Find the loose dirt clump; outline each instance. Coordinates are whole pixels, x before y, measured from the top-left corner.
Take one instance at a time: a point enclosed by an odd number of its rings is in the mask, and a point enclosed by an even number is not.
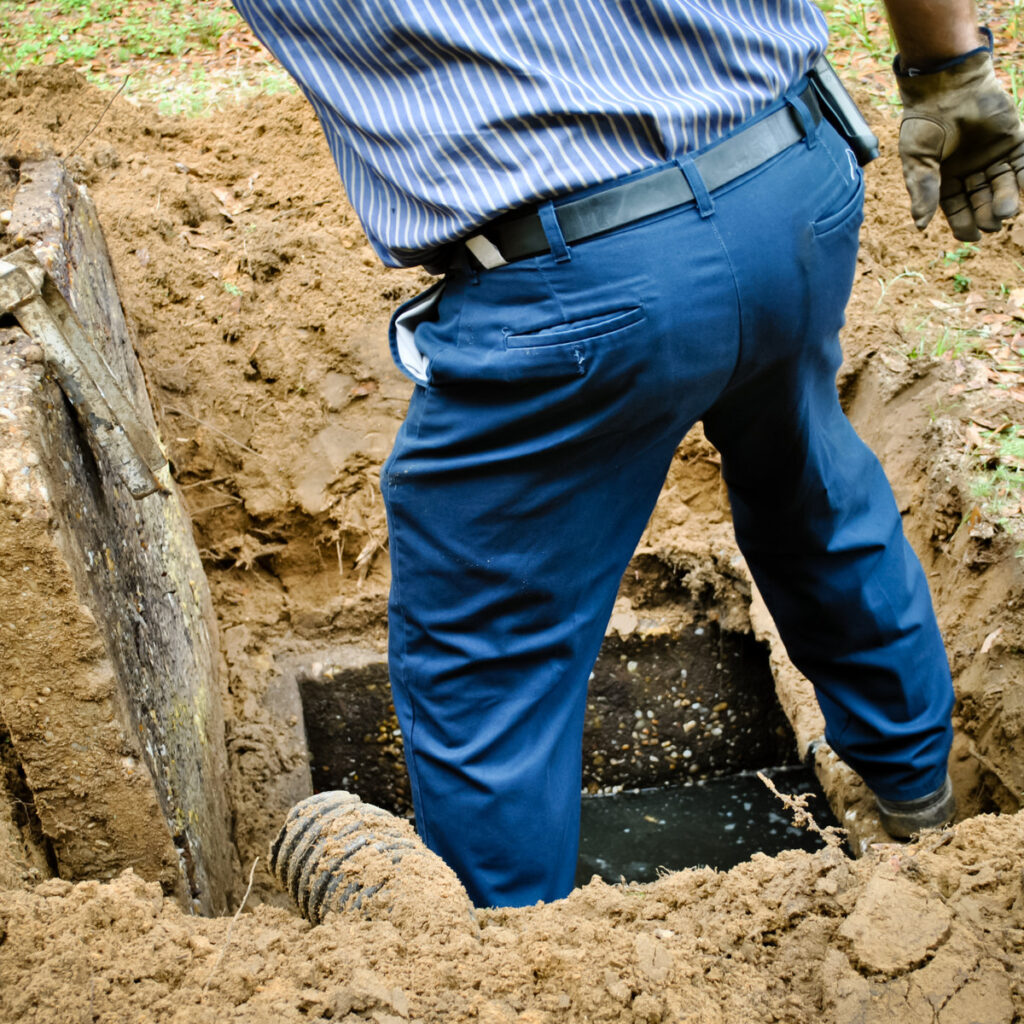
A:
[[[555,905],[479,914],[480,936],[410,934],[390,922],[334,917],[315,929],[294,915],[261,864],[252,899],[228,938],[229,920],[188,918],[153,885],[128,874],[107,885],[50,880],[30,891],[0,890],[0,1018],[5,1020],[334,1021],[788,1021],[1014,1021],[1024,1012],[1024,905],[1021,731],[1024,727],[1022,572],[1016,550],[1021,512],[991,499],[996,447],[1024,421],[1018,366],[1023,326],[1020,225],[963,252],[937,222],[920,236],[909,221],[889,119],[877,119],[884,157],[868,170],[868,213],[839,386],[852,419],[888,468],[910,537],[931,578],[959,692],[954,772],[964,814],[1000,810],[908,847],[873,847],[857,862],[836,850],[755,858],[726,874],[703,870],[674,873],[651,885],[611,887],[596,881]],[[391,365],[385,330],[391,308],[429,283],[420,271],[384,271],[361,235],[310,109],[296,96],[269,97],[201,121],[166,119],[94,89],[72,73],[30,71],[0,81],[0,209],[7,208],[22,159],[51,151],[64,158],[97,203],[164,441],[192,515],[220,622],[235,842],[246,871],[279,827],[286,809],[309,783],[300,715],[282,708],[278,686],[285,663],[348,644],[383,652],[389,565],[378,473],[404,412],[411,386]],[[715,452],[696,430],[681,447],[623,590],[617,617],[641,617],[676,600],[681,622],[696,608],[731,631],[751,628],[751,586],[734,542]],[[392,745],[393,722],[382,719],[372,734]]]

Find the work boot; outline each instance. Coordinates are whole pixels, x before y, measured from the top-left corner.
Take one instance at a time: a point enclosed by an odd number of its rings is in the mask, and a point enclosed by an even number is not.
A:
[[[906,839],[925,829],[941,827],[949,823],[955,814],[956,805],[950,777],[948,773],[942,786],[930,794],[909,801],[892,801],[876,796],[876,802],[883,827],[893,838]]]

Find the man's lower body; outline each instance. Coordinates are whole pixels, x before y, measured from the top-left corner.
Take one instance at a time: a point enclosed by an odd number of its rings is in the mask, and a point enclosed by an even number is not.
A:
[[[948,665],[922,569],[903,536],[899,514],[883,471],[840,410],[834,379],[842,358],[837,338],[854,273],[863,193],[860,173],[842,141],[825,127],[709,197],[565,248],[553,217],[545,215],[551,253],[483,271],[457,269],[448,275],[433,309],[404,309],[427,381],[417,388],[382,479],[389,520],[392,570],[390,668],[420,834],[457,872],[477,905],[521,905],[565,896],[572,888],[578,843],[582,737],[587,683],[625,567],[648,520],[677,444],[698,419],[721,454],[738,541],[794,662],[815,683],[830,745],[884,798],[910,801],[941,788],[946,777],[952,696]]]

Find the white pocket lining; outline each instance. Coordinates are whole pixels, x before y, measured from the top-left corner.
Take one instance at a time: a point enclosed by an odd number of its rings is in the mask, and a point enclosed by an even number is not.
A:
[[[408,308],[397,317],[395,323],[397,344],[399,356],[404,367],[416,379],[424,382],[428,380],[429,359],[416,347],[414,337],[415,323],[411,329],[406,323],[419,317],[438,303],[442,289],[437,288],[428,296]]]

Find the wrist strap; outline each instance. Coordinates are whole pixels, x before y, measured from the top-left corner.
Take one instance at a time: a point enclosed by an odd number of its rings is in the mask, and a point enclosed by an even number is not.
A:
[[[894,57],[893,70],[896,76],[900,78],[909,78],[932,74],[950,69],[963,63],[970,58],[979,54],[986,53],[991,54],[993,50],[993,36],[988,26],[982,26],[978,29],[987,40],[984,44],[965,53],[935,64],[930,64],[920,67],[903,67],[899,53]]]

